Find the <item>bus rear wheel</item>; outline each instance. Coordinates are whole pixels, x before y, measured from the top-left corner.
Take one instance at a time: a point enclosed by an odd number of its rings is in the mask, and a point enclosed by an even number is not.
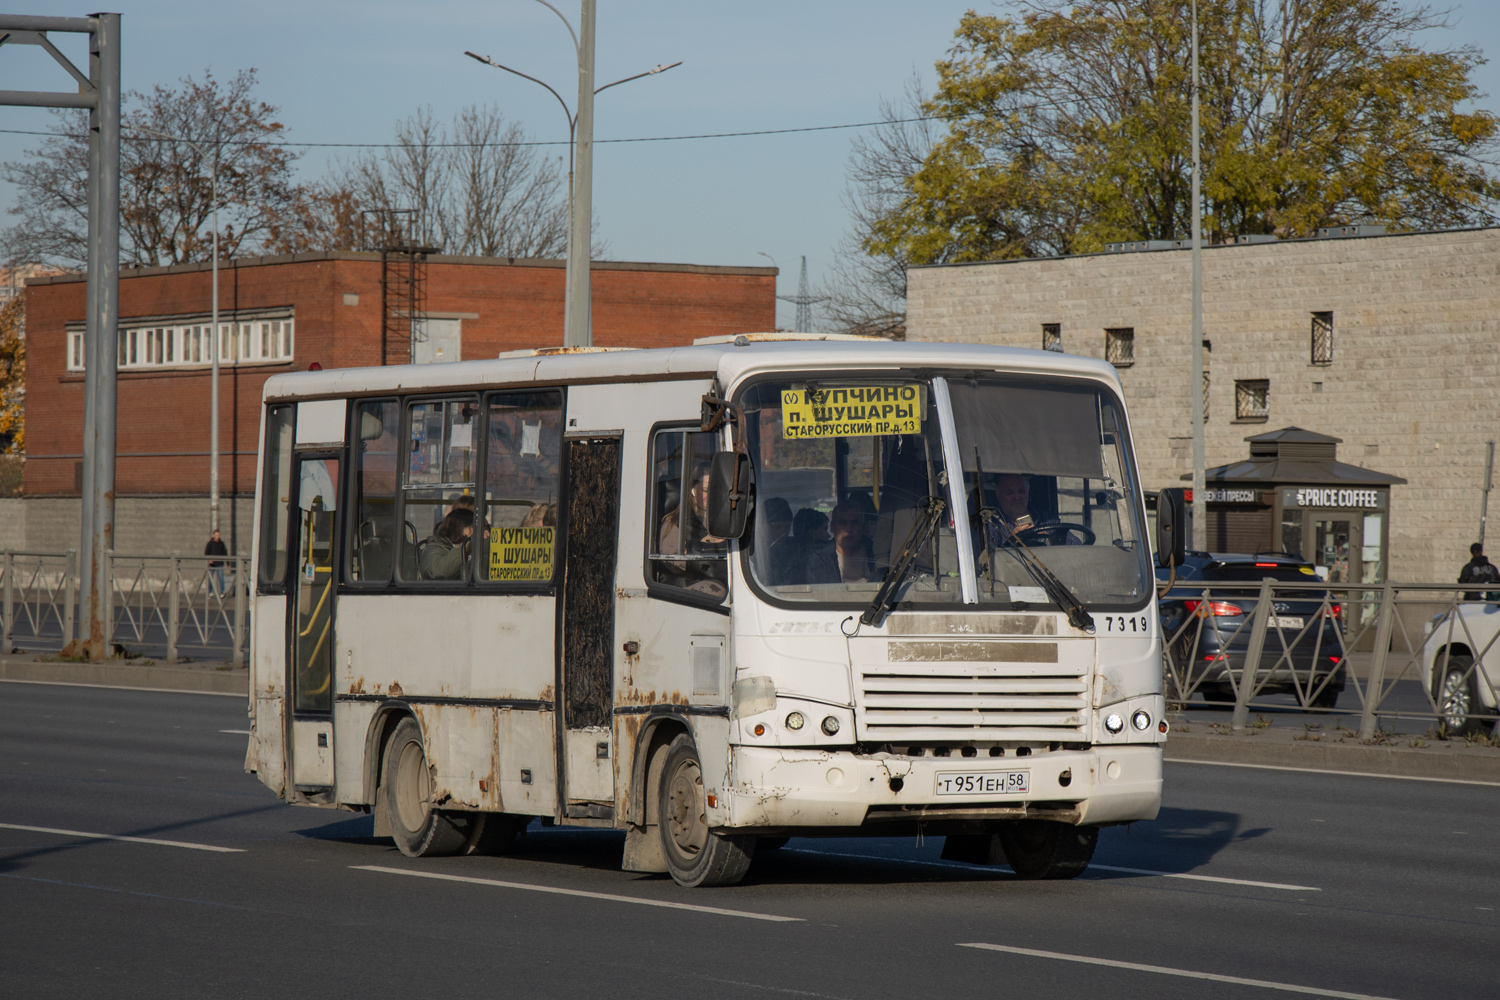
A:
[[[393,840],[401,853],[409,857],[441,856],[459,853],[467,844],[469,831],[463,819],[443,813],[432,807],[430,771],[425,757],[420,728],[409,716],[397,725],[386,747],[382,775]]]
[[[1007,862],[1018,877],[1024,879],[1070,879],[1079,875],[1087,868],[1096,847],[1099,828],[1095,826],[1075,826],[1061,822],[1041,820],[1018,820],[1005,823],[997,834]]]
[[[690,735],[682,732],[668,745],[658,790],[658,824],[663,854],[668,870],[675,881],[685,887],[733,885],[742,880],[749,868],[756,844],[755,836],[722,835],[709,829],[706,818],[706,796],[698,753]]]

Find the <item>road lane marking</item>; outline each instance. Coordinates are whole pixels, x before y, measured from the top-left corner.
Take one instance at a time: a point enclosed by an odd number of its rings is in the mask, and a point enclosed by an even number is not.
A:
[[[246,735],[250,735],[250,730],[234,729],[220,729],[219,733]]]
[[[6,829],[88,839],[105,840],[173,847],[219,853],[245,853],[244,849],[152,838],[118,835],[25,825],[0,823],[0,829]]]
[[[1105,865],[1091,862],[1087,869],[1174,878],[1293,891],[1323,891],[1317,887],[1239,879],[1226,877],[1180,873]],[[827,856],[921,866],[956,868],[978,874],[1003,872],[1008,874],[1012,871],[1008,865],[978,866],[966,863],[917,859],[895,858],[813,850],[800,849],[782,849],[787,853]]]
[[[1290,884],[1248,880],[1225,877],[1171,872],[1104,865],[1090,862],[1088,869],[1193,880],[1293,891],[1322,891],[1321,888]]]
[[[1092,957],[985,943],[961,943],[956,946],[1034,957],[1210,981],[1349,1000],[1391,1000],[1386,998],[1364,994],[1231,976]]]
[[[124,685],[10,678],[0,678],[0,683],[7,683],[88,688],[138,691],[156,693],[191,694],[238,698],[243,700],[247,695],[243,692],[226,692],[154,687],[142,687],[131,685]]]
[[[461,876],[381,866],[350,866],[354,869],[398,875],[522,890],[551,894],[575,896],[609,901],[722,915],[775,922],[805,922],[802,918],[659,900],[630,896],[466,876]]]
[[[1165,763],[1180,763],[1261,769],[1342,776],[1348,776],[1445,783],[1494,787],[1500,787],[1500,782],[1483,781],[1464,779],[1384,774],[1372,772],[1363,772],[1222,761],[1216,761],[1176,758],[1166,758]]]

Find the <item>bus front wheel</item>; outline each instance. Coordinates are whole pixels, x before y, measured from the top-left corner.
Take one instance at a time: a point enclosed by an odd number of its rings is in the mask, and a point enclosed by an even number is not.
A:
[[[698,753],[690,735],[682,732],[665,749],[666,758],[658,789],[658,828],[667,869],[677,883],[686,887],[734,885],[748,872],[757,839],[753,836],[720,835],[709,829],[706,818],[706,796]]]
[[[460,819],[438,811],[431,805],[431,778],[419,727],[414,719],[407,717],[397,725],[386,747],[382,774],[392,836],[399,850],[408,857],[455,855],[466,847],[469,832]]]
[[[1099,828],[1095,826],[1075,826],[1061,822],[1040,820],[1018,820],[1005,823],[997,834],[1007,862],[1018,877],[1024,879],[1070,879],[1079,875],[1088,867],[1097,843]]]

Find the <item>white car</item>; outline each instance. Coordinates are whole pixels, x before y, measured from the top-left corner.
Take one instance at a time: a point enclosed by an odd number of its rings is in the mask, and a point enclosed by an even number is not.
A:
[[[1494,727],[1500,686],[1500,603],[1466,602],[1458,605],[1456,614],[1448,610],[1434,616],[1426,627],[1427,637],[1422,649],[1422,660],[1431,693],[1440,713],[1439,722],[1452,734],[1461,735],[1490,732]]]

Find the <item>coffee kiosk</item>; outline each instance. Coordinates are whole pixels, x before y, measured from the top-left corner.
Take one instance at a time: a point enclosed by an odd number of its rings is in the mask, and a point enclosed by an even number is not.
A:
[[[1399,477],[1337,461],[1338,438],[1294,427],[1248,437],[1249,455],[1246,460],[1205,470],[1208,550],[1241,553],[1288,553],[1319,566],[1329,582],[1381,583],[1386,580],[1391,486],[1407,482]]]

